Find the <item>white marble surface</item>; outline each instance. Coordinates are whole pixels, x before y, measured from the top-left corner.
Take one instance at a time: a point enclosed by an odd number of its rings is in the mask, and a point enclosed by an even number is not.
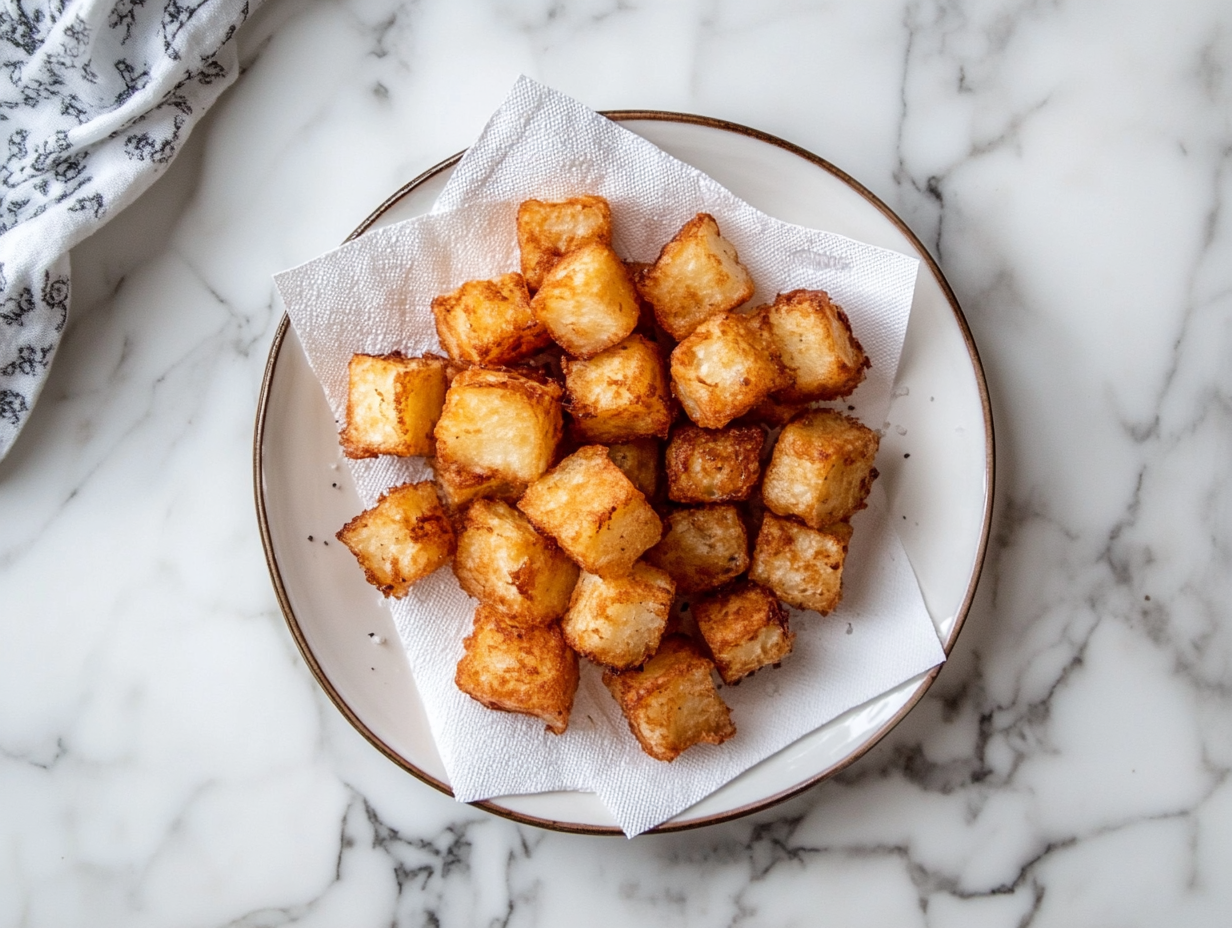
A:
[[[71,325],[36,413],[0,471],[0,926],[752,924],[910,926],[1227,925],[1232,909],[1232,505],[1232,8],[1220,0],[1089,2],[678,3],[268,0],[241,36],[246,72],[196,132],[165,179],[76,252]],[[521,71],[601,108],[683,109],[743,122],[803,145],[850,171],[910,221],[949,274],[982,351],[997,418],[998,486],[994,536],[977,605],[933,692],[888,739],[838,779],[752,819],[678,835],[623,839],[577,838],[514,825],[444,799],[379,756],[332,707],[301,662],[272,594],[253,517],[250,453],[254,403],[276,318],[270,274],[336,245],[390,190],[470,141]]]

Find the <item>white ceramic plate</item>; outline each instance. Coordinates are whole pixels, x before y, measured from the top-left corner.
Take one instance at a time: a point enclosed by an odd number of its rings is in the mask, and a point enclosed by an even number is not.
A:
[[[902,221],[858,183],[821,159],[781,140],[729,123],[678,114],[625,112],[608,115],[682,160],[706,172],[747,202],[780,219],[834,232],[921,258],[922,263],[879,466],[892,512],[947,653],[951,650],[974,594],[988,536],[993,488],[992,422],[985,383],[976,350],[958,304],[935,262]],[[335,531],[363,507],[346,478],[335,423],[293,331],[284,317],[271,350],[257,415],[254,462],[258,517],[272,578],[291,631],[314,675],[346,718],[389,758],[432,786],[448,792],[448,781],[389,614],[380,595],[367,585],[349,553],[333,539]],[[668,831],[727,820],[772,805],[832,775],[863,754],[904,716],[934,680],[935,669],[849,712],[763,762],[655,830]],[[498,798],[478,805],[523,822],[569,831],[620,834],[611,816],[592,793],[557,792]],[[460,156],[453,157],[405,186],[378,208],[353,235],[428,212]]]

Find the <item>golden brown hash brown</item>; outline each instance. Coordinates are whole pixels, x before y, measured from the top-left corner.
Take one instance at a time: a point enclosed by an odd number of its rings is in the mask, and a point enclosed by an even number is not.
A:
[[[625,577],[605,579],[593,574],[583,573],[574,590],[569,608],[561,623],[566,640],[574,650],[595,662],[616,669],[624,669],[641,664],[656,651],[665,629],[675,592],[675,584],[667,573],[639,561]]]
[[[463,590],[480,601],[501,611],[511,624],[545,625],[564,615],[579,574],[578,568],[553,541],[538,533],[520,511],[501,501],[479,498],[467,510],[458,539],[453,570]]]
[[[747,531],[737,508],[729,503],[676,510],[666,517],[663,538],[644,556],[648,562],[667,571],[682,592],[697,593],[715,589],[732,580],[748,569],[749,563]]]
[[[763,483],[763,498],[768,508],[780,516],[795,516],[814,528],[847,519],[863,507],[877,473],[873,465],[879,445],[879,435],[854,419],[830,410],[810,410],[794,419],[784,427],[775,446]]]
[[[352,519],[335,535],[357,558],[369,582],[388,596],[399,598],[405,596],[410,586],[449,561],[455,550],[454,532],[431,481],[393,487],[379,498],[377,504]]]
[[[765,440],[765,432],[758,426],[739,426],[713,430],[686,424],[679,427],[673,432],[666,451],[665,464],[668,482],[668,496],[673,501],[683,503],[714,503],[747,499],[760,476],[760,456]]]
[[[516,223],[522,273],[530,290],[538,290],[547,273],[563,255],[582,245],[594,242],[610,245],[612,232],[610,206],[603,197],[584,195],[557,201],[526,200],[519,206]]]
[[[549,271],[530,304],[535,316],[546,328],[555,342],[571,355],[578,358],[589,358],[622,341],[632,333],[637,324],[640,310],[639,300],[624,264],[608,245],[592,241],[566,253]]]
[[[456,376],[446,394],[444,407],[435,429],[437,460],[486,477],[497,478],[512,483],[529,483],[543,474],[551,463],[562,433],[561,390],[555,383],[540,383],[513,372],[470,368]]]
[[[630,572],[635,561],[659,539],[662,529],[660,520],[644,496],[612,462],[604,446],[592,445],[578,450],[530,486],[518,505],[538,530],[554,538],[564,551],[587,572],[608,576],[621,576]]]
[[[795,635],[789,630],[786,610],[772,592],[752,582],[745,582],[735,588],[723,591],[694,602],[692,608],[694,619],[725,684],[732,684],[762,667],[782,661],[792,650]]]
[[[745,317],[731,313],[721,313],[710,317],[700,324],[671,352],[670,365],[673,391],[691,420],[703,428],[722,428],[732,420],[750,411],[783,382],[783,369]]]
[[[772,590],[782,601],[802,609],[812,609],[824,615],[832,611],[840,602],[843,569],[852,531],[849,523],[838,523],[818,529],[813,529],[789,519],[783,519],[767,513],[754,546],[750,579]]]
[[[733,309],[752,297],[755,287],[749,272],[740,262],[734,246],[722,236],[713,215],[699,213],[685,224],[671,241],[665,244],[653,265],[638,275],[638,290],[653,307],[660,326],[677,341],[687,338],[700,323],[714,314]]]
[[[559,735],[566,730],[579,678],[577,655],[567,646],[557,625],[526,627],[509,624],[498,611],[481,603],[476,610],[472,632],[463,642],[464,654],[456,667],[455,682],[460,690],[489,708],[534,716],[543,720],[549,731]]]
[[[691,746],[699,743],[720,744],[735,735],[736,729],[730,718],[730,711],[717,692],[711,676],[714,666],[687,637],[673,635],[665,638],[656,654],[639,669],[605,672],[603,680],[621,708],[632,732],[646,753],[658,760],[670,762]]]
[[[345,455],[354,459],[375,457],[382,454],[405,456],[430,455],[434,449],[433,430],[441,412],[447,387],[457,367],[445,359],[433,357],[409,358],[395,352],[383,355],[355,354],[349,362],[346,422],[339,439]]]
[[[586,360],[563,360],[568,410],[572,418],[572,428],[580,441],[614,444],[647,437],[666,438],[671,424],[671,398],[664,361],[654,343],[639,335],[634,335]]]

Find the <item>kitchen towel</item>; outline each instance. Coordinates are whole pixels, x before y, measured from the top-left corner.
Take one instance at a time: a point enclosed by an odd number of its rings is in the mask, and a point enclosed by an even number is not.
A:
[[[0,40],[4,77],[0,79],[0,130],[8,146],[0,166],[0,459],[6,455],[29,416],[46,379],[68,317],[70,298],[69,249],[123,209],[165,171],[197,120],[239,73],[233,37],[258,0],[159,0],[118,0],[114,2],[9,0],[0,11]]]

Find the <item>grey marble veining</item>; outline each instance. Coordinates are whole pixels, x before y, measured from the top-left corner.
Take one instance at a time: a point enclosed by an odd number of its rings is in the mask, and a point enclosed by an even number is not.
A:
[[[38,410],[0,471],[0,926],[526,925],[591,924],[956,926],[1224,925],[1232,915],[1232,539],[1232,12],[1225,3],[924,2],[808,3],[267,2],[242,35],[243,76],[201,125],[169,173],[139,203],[73,252],[75,292],[69,328]],[[904,216],[939,259],[964,308],[983,356],[997,424],[999,498],[980,595],[949,663],[928,696],[884,742],[833,781],[753,818],[682,834],[625,841],[545,833],[454,804],[392,766],[347,725],[305,670],[273,598],[251,507],[252,411],[277,317],[270,274],[333,247],[394,188],[470,141],[521,71],[599,107],[696,111],[753,125],[815,151],[856,176]]]

